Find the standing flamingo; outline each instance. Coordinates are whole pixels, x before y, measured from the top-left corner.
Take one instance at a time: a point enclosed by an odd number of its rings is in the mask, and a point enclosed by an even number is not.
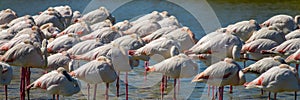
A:
[[[299,49],[300,49],[300,39],[296,38],[297,39],[292,39],[288,40],[273,48],[269,50],[262,50],[261,53],[266,54],[271,54],[269,53],[279,55],[283,57],[286,57],[294,53]]]
[[[69,33],[69,34],[59,37],[55,39],[51,42],[49,44],[47,47],[47,51],[50,53],[56,53],[64,51],[66,51],[72,47],[76,44],[80,42],[80,41],[79,37],[75,34]]]
[[[111,60],[108,59],[108,58],[101,56],[94,60],[89,62],[81,66],[77,69],[71,72],[71,76],[75,77],[88,83],[89,84],[95,84],[94,95],[94,100],[95,100],[96,96],[96,92],[97,84],[102,83],[106,83],[106,90],[105,94],[106,100],[108,100],[108,95],[109,83],[110,83],[114,82],[117,78],[117,75],[113,67]]]
[[[71,48],[66,51],[71,55],[80,55],[92,50],[105,44],[103,43],[98,39],[91,39],[93,40],[88,40],[80,42],[76,44]]]
[[[250,72],[252,73],[261,74],[265,72],[271,68],[277,66],[281,65],[282,64],[286,64],[285,60],[283,60],[285,59],[279,56],[274,56],[276,57],[267,57],[260,60],[259,60],[253,64],[252,64],[249,66],[243,69],[243,72],[246,73]]]
[[[176,26],[170,26],[168,27],[162,27],[162,28],[157,30],[151,34],[148,35],[142,38],[144,41],[148,43],[163,36],[164,35],[169,33],[179,28]]]
[[[242,41],[246,41],[252,36],[253,32],[254,32],[260,29],[260,28],[259,24],[254,20],[252,19],[248,21],[243,21],[235,23],[236,24],[229,25],[225,28],[222,29],[226,29],[223,31],[227,31],[234,35],[239,36],[237,37],[241,38]]]
[[[278,44],[278,43],[272,40],[268,39],[259,39],[255,40],[251,42],[244,44],[241,51],[243,53],[248,54],[252,57],[249,58],[256,60],[259,60],[263,58],[263,57],[267,57],[272,55],[271,53],[270,55],[268,54],[262,55],[261,52],[263,50],[268,50],[273,48],[279,45]]]
[[[224,61],[221,61],[210,66],[202,72],[193,78],[192,82],[204,82],[207,84],[220,87],[219,88],[219,100],[223,100],[223,92],[224,86],[229,85],[235,86],[239,85],[243,85],[246,82],[244,74],[241,70],[241,68],[233,59],[229,58],[225,58]]]
[[[1,62],[0,63],[0,84],[3,85],[4,85],[5,95],[5,100],[8,100],[7,95],[8,97],[7,90],[7,85],[8,85],[10,84],[13,77],[13,70],[11,66],[5,63]]]
[[[288,15],[287,15],[279,14],[281,15],[276,15],[267,20],[260,25],[261,27],[265,27],[274,26],[278,28],[282,31],[283,31],[284,34],[286,34],[296,29],[296,27],[297,27],[295,23],[296,23],[293,18],[294,17],[292,17]]]
[[[0,25],[3,24],[7,24],[13,20],[17,18],[17,15],[14,11],[10,9],[8,9],[0,11]]]
[[[274,41],[278,43],[279,44],[283,43],[286,39],[285,38],[285,34],[279,30],[277,30],[279,29],[273,26],[271,26],[267,28],[262,28],[259,30],[253,33],[253,35],[245,42],[248,43],[255,40],[260,39],[269,39]]]
[[[56,100],[59,100],[59,95],[68,96],[70,96],[79,92],[80,92],[80,88],[78,84],[78,80],[75,79],[70,76],[64,68],[61,67],[56,70],[54,70],[46,74],[45,74],[32,83],[26,87],[27,90],[31,89],[42,88],[40,89],[45,89],[48,94],[52,94],[53,96],[53,100],[55,100],[55,95],[57,95],[57,96]]]
[[[0,60],[9,64],[13,66],[22,66],[21,69],[21,76],[20,74],[21,79],[20,90],[20,94],[21,100],[25,100],[25,83],[26,82],[28,86],[30,83],[30,68],[46,68],[47,66],[47,41],[45,38],[42,42],[42,47],[40,48],[35,45],[37,44],[33,44],[29,41],[25,41],[25,43],[21,43],[8,50],[0,59]],[[28,92],[28,100],[29,98],[29,89]],[[26,81],[25,81],[25,77],[26,77]]]
[[[300,55],[300,50],[299,48],[296,52],[287,57],[285,61],[288,63],[294,63],[297,65],[295,66],[297,71],[298,71],[299,64],[300,62],[299,63]]]
[[[58,53],[51,55],[46,59],[48,60],[47,63],[48,61],[47,68],[45,69],[48,73],[49,72],[53,70],[56,70],[57,68],[62,67],[68,71],[69,72],[73,70],[73,68],[69,66],[72,66],[74,64],[74,60],[71,59],[71,55],[66,52],[61,52],[63,53]]]
[[[107,19],[107,20],[100,22],[94,24],[90,26],[93,31],[104,28],[105,27],[111,27],[112,25],[111,21]]]
[[[248,83],[244,84],[246,87],[246,89],[255,88],[260,88],[265,90],[270,91],[269,94],[268,99],[270,100],[270,96],[271,92],[274,92],[274,100],[276,100],[276,96],[278,92],[295,92],[295,100],[297,99],[296,91],[299,91],[300,87],[300,83],[298,72],[293,68],[288,65],[284,64],[282,64],[277,67],[273,67],[264,73],[254,80]]]
[[[187,55],[183,54],[178,54],[180,55],[174,56],[163,61],[157,64],[150,66],[146,69],[148,73],[149,72],[157,72],[161,73],[165,76],[169,77],[174,78],[174,95],[173,99],[176,99],[176,79],[183,78],[188,78],[194,76],[198,73],[198,65],[191,60]],[[162,78],[161,93],[161,99],[163,99],[164,86],[164,79],[165,77]],[[179,88],[179,85],[178,86]]]

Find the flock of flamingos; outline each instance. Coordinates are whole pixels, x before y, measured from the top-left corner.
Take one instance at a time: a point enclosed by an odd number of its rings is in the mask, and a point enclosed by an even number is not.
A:
[[[242,21],[217,30],[197,40],[193,32],[187,27],[180,24],[175,16],[170,15],[167,11],[160,12],[154,11],[132,21],[115,22],[115,17],[104,7],[100,7],[86,14],[82,14],[78,11],[74,11],[68,6],[55,6],[41,12],[37,15],[32,15],[19,16],[11,9],[2,10],[0,13],[0,54],[1,65],[0,82],[4,87],[7,100],[7,86],[11,82],[13,73],[12,66],[21,68],[20,73],[21,82],[20,85],[20,99],[25,100],[27,94],[29,99],[30,89],[34,89],[38,88],[43,89],[53,96],[53,99],[59,99],[59,95],[70,96],[80,91],[78,79],[90,84],[106,83],[106,88],[105,99],[108,99],[108,93],[109,83],[116,82],[117,91],[116,96],[119,96],[119,78],[120,72],[124,72],[126,76],[125,82],[126,86],[126,99],[128,99],[128,84],[127,75],[134,67],[139,66],[141,61],[144,61],[145,73],[145,78],[148,72],[158,72],[163,74],[161,84],[161,99],[163,99],[165,89],[169,78],[174,79],[174,89],[179,78],[187,78],[194,77],[192,82],[203,82],[209,85],[208,93],[213,86],[212,92],[218,87],[216,97],[213,92],[212,99],[223,99],[224,86],[230,85],[230,92],[232,92],[232,86],[244,85],[246,89],[255,88],[260,88],[262,92],[269,91],[269,100],[271,92],[275,93],[273,99],[276,99],[277,92],[295,92],[295,99],[297,99],[297,93],[300,89],[300,81],[298,73],[298,65],[300,62],[300,37],[299,20],[300,16],[292,17],[288,15],[277,15],[272,17],[261,24],[253,20]],[[45,74],[33,82],[30,82],[30,68],[40,68],[45,70]],[[149,65],[149,61],[153,55],[160,55],[166,59],[156,64]],[[254,73],[259,75],[256,79],[250,82],[246,82],[244,73]],[[196,60],[202,61],[207,67],[203,72],[198,73],[198,66]],[[77,60],[83,60],[88,62],[76,69],[74,67]],[[248,60],[257,61],[249,66],[244,63],[243,68],[236,62],[245,62]],[[96,99],[96,90],[94,90],[94,99]],[[295,63],[295,68],[289,65]],[[176,95],[172,98],[176,100]]]

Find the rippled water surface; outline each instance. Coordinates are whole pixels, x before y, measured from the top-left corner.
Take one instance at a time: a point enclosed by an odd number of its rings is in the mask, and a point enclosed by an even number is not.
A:
[[[154,10],[162,11],[166,10],[171,14],[177,17],[181,24],[190,27],[193,32],[196,33],[196,37],[199,39],[206,34],[220,27],[219,25],[223,27],[238,21],[253,19],[257,20],[260,23],[274,15],[279,14],[288,14],[294,16],[300,13],[300,0],[288,0],[284,1],[274,0],[215,0],[207,1],[217,17],[218,21],[213,18],[208,17],[205,13],[201,12],[204,8],[198,7],[204,4],[204,1],[197,0],[185,1],[178,4],[187,4],[191,6],[188,8],[195,8],[194,10],[199,10],[198,14],[192,13],[183,6],[176,4],[177,1],[153,0],[152,1],[142,0],[132,1],[121,4],[123,6],[117,7],[108,7],[119,22],[126,19],[130,20],[132,18],[152,12]],[[19,16],[28,14],[33,15],[48,8],[49,6],[66,5],[70,5],[75,10],[85,13],[102,5],[104,7],[120,4],[116,2],[122,2],[122,0],[105,1],[101,0],[96,1],[85,0],[81,1],[77,0],[54,0],[48,1],[42,0],[38,1],[34,0],[0,0],[0,9],[12,8]],[[153,73],[149,74],[146,81],[144,81],[143,70],[142,63],[141,66],[136,68],[131,72],[129,72],[129,99],[160,99],[160,86],[161,74]],[[194,100],[203,99],[210,99],[207,95],[207,89],[205,83],[190,83],[191,79],[181,79],[179,91],[177,99],[196,99]],[[232,94],[228,93],[229,87],[225,87],[224,99],[234,99],[232,100],[243,99],[263,100],[267,99],[267,92],[261,97],[259,89],[253,89],[247,90],[240,86],[235,87]],[[19,67],[14,67],[14,79],[8,89],[10,99],[19,99]],[[125,95],[125,87],[123,81],[124,77],[124,73],[121,73],[121,98],[115,98],[115,83],[110,84],[110,94],[109,92],[110,99],[124,99]],[[53,97],[47,94],[42,90],[38,89],[36,90],[32,90],[30,95],[31,99],[50,99]],[[61,99],[87,99],[86,94],[87,94],[86,83],[81,82],[82,91],[81,92],[70,97],[61,97]],[[168,100],[172,98],[173,84],[173,78],[168,81],[167,95],[165,96]],[[98,98],[104,99],[105,85],[103,84],[98,84],[97,94]],[[42,75],[42,70],[38,69],[32,69],[31,81],[33,81]],[[279,99],[294,99],[294,93],[279,93],[277,97]],[[252,80],[257,76],[252,74],[246,74],[247,82]],[[204,70],[205,66],[198,61],[200,72]],[[201,18],[206,18],[204,22],[197,20],[195,16],[196,15]],[[0,98],[3,98],[4,94],[2,88],[0,91]],[[211,28],[204,28],[204,25],[211,25]],[[219,22],[219,24],[212,24],[214,22]],[[254,62],[248,62],[247,65],[248,65]],[[80,64],[84,64],[86,62],[80,62]],[[153,61],[151,64],[157,63]],[[94,88],[94,85],[90,86]]]

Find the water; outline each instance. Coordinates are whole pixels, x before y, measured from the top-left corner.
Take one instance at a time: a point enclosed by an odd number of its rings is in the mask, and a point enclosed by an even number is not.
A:
[[[101,6],[105,6],[111,11],[118,21],[132,18],[141,15],[152,12],[153,10],[162,11],[166,10],[172,15],[176,16],[181,24],[190,27],[193,32],[195,33],[197,38],[199,39],[206,34],[218,28],[227,26],[228,25],[240,21],[254,19],[261,23],[272,16],[279,14],[286,14],[294,16],[300,13],[300,1],[298,0],[281,1],[273,0],[263,0],[265,1],[257,0],[213,0],[207,1],[212,9],[208,8],[205,2],[200,0],[182,1],[174,0],[170,2],[163,0],[158,1],[156,0],[149,1],[143,0],[133,1],[121,4],[120,2],[125,2],[121,0],[109,1],[100,0],[96,1],[84,0],[85,1],[65,0],[40,1],[32,0],[0,0],[0,9],[12,8],[20,16],[28,14],[33,15],[48,8],[49,6],[66,5],[70,5],[72,9],[85,13]],[[160,98],[160,89],[159,91],[161,74],[152,73],[147,76],[147,81],[144,81],[142,63],[141,66],[136,68],[131,72],[129,74],[129,99],[156,99]],[[210,98],[207,94],[207,89],[205,84],[201,83],[190,83],[191,79],[181,79],[180,86],[180,90],[176,99],[193,99],[191,100],[205,99],[205,100]],[[228,87],[225,87],[224,99],[228,100],[244,99],[263,100],[267,99],[267,92],[261,97],[259,89],[253,89],[247,90],[241,86],[234,87],[233,94],[228,93]],[[19,99],[19,67],[14,67],[14,79],[8,89],[10,99]],[[32,99],[51,99],[53,96],[46,94],[44,90],[36,89],[37,90],[32,90],[30,95]],[[125,89],[124,82],[121,80],[121,98],[115,98],[115,83],[110,84],[110,99],[124,99],[125,95]],[[61,97],[61,99],[88,99],[85,95],[87,92],[85,83],[81,81],[82,92],[81,92],[70,97]],[[166,94],[170,94],[165,96],[168,99],[172,99],[173,79],[168,81],[168,86]],[[105,86],[104,84],[99,84],[97,91],[97,98],[104,98]],[[38,69],[32,69],[32,74],[31,81],[33,81],[42,75],[42,70]],[[277,97],[279,99],[293,99],[294,97],[293,93],[279,93]],[[257,76],[252,74],[246,74],[247,82],[252,80]],[[199,63],[200,72],[204,70],[205,66]],[[0,90],[0,98],[4,98],[3,90]],[[121,79],[124,80],[124,73],[121,73]],[[179,6],[178,4],[185,5],[189,5],[188,7]],[[119,7],[116,7],[117,4],[123,5]],[[247,65],[248,65],[254,62],[248,62]],[[215,12],[205,12],[213,10]],[[217,20],[214,17],[216,14]],[[181,2],[176,4],[175,2]],[[82,65],[85,62],[81,62]],[[196,11],[199,12],[192,13]]]

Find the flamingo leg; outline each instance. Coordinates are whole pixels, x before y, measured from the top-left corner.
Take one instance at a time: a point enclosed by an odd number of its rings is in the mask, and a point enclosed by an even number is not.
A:
[[[120,88],[119,82],[120,78],[119,80],[120,73],[119,70],[117,74],[118,74],[116,85],[117,91],[116,89],[117,94],[116,92],[117,97],[119,97],[119,86]]]
[[[128,100],[128,72],[126,72],[125,75],[125,82],[126,94],[126,100]]]
[[[88,100],[90,100],[90,85],[91,84],[87,83],[87,87],[88,91],[87,96],[88,94]]]
[[[210,85],[208,85],[208,91],[207,89],[208,93],[208,97],[210,94]]]
[[[274,100],[276,100],[277,93],[274,93]]]
[[[246,61],[243,61],[243,65],[245,69],[246,67]]]
[[[222,86],[223,87],[219,87],[219,91],[218,96],[219,100],[223,100],[223,93],[224,87]]]
[[[109,83],[106,83],[106,89],[105,96],[106,100],[110,99],[109,98],[108,95]]]
[[[165,76],[164,81],[165,90],[167,90],[167,79],[168,81],[167,76]]]
[[[297,92],[296,91],[294,92],[295,94],[294,93],[295,97],[294,100],[297,100]]]
[[[25,91],[24,93],[25,85],[25,68],[23,67],[21,67],[21,75],[20,73],[21,77],[20,75],[21,79],[20,90],[20,98],[21,100],[25,100]]]
[[[146,69],[147,69],[149,65],[149,61],[145,61],[144,64],[145,69],[144,74],[144,82],[146,82],[147,78],[147,73]]]
[[[261,89],[261,95],[265,94],[264,93],[263,89]]]
[[[230,84],[230,89],[229,93],[233,93],[233,92],[232,89],[233,91],[233,86],[231,85]]]
[[[215,86],[212,86],[212,99],[214,100],[215,98]]]
[[[97,84],[95,84],[94,89],[94,93],[93,100],[96,100],[96,94],[97,88]]]
[[[7,90],[7,85],[4,85],[5,95],[5,100],[9,99],[6,97],[8,97]]]
[[[59,100],[59,94],[56,95],[56,100]]]
[[[26,68],[26,86],[30,85],[30,77],[31,75],[30,68]],[[27,96],[28,100],[30,100],[30,89],[25,90],[27,91]],[[25,88],[24,87],[24,89],[25,89]]]
[[[160,89],[161,87],[161,100],[163,100],[164,89],[164,85],[165,77],[163,74],[162,78],[161,83]]]
[[[55,94],[53,94],[52,97],[53,100],[55,100]]]
[[[174,82],[174,89],[173,100],[176,100],[176,83],[177,81],[175,77]]]
[[[180,89],[180,79],[177,79],[178,83],[177,88],[178,93]]]

